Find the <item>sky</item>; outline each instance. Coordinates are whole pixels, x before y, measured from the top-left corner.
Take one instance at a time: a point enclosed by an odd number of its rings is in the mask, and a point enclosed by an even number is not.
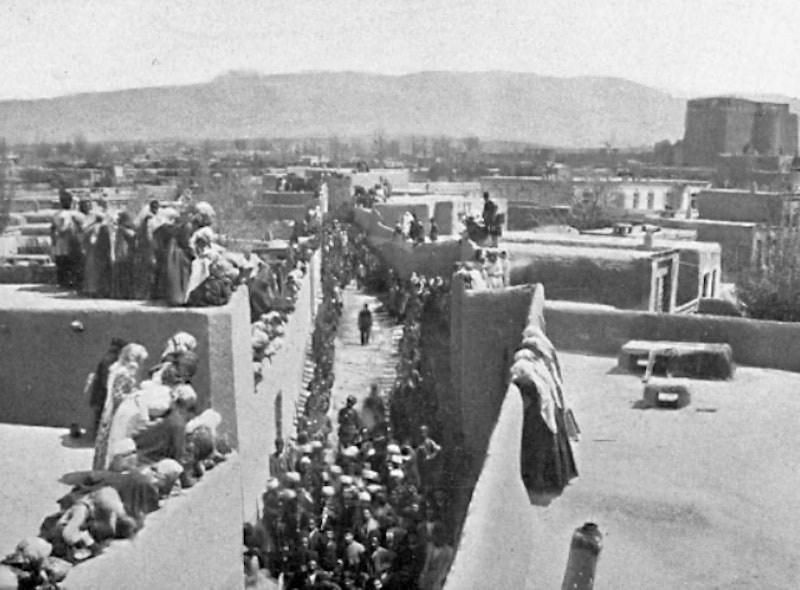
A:
[[[229,70],[251,70],[266,74],[315,70],[372,72],[395,75],[432,70],[478,71],[501,70],[556,76],[592,75],[620,77],[668,91],[681,97],[728,93],[800,95],[800,71],[796,59],[800,52],[800,4],[793,0],[426,0],[188,0],[0,0],[0,99],[28,99],[94,91],[205,82]]]

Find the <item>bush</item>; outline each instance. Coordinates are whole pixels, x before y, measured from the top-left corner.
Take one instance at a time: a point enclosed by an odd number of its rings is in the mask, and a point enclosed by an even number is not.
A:
[[[11,192],[7,186],[6,177],[6,147],[5,140],[0,137],[0,234],[4,231],[9,223],[10,213]]]
[[[736,282],[738,296],[747,309],[748,316],[758,319],[792,322],[800,321],[800,229],[787,226],[775,230],[764,252],[763,258],[751,268],[740,273]]]

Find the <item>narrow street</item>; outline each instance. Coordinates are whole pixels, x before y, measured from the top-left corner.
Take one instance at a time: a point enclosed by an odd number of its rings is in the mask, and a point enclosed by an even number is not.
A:
[[[344,310],[336,340],[336,353],[334,365],[335,378],[330,411],[335,433],[338,426],[336,418],[339,410],[345,406],[347,397],[353,394],[358,400],[358,409],[362,408],[363,400],[368,396],[371,384],[376,381],[382,390],[390,388],[394,384],[395,371],[398,360],[397,346],[402,335],[402,325],[396,325],[385,311],[378,311],[381,305],[377,297],[365,293],[349,285],[343,292]],[[363,346],[360,343],[360,334],[357,323],[358,314],[366,302],[373,313],[373,321],[372,332],[369,343]],[[362,412],[365,426],[371,427],[371,417]]]

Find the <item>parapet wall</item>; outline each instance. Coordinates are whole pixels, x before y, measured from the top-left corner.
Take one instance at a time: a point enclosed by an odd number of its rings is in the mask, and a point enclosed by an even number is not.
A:
[[[383,217],[378,211],[360,208],[355,208],[355,222],[367,235],[368,243],[378,251],[388,265],[402,278],[407,278],[414,272],[428,276],[440,275],[446,277],[452,275],[454,264],[462,259],[463,244],[455,240],[444,240],[434,243],[428,243],[415,245],[394,235],[393,231],[383,223]]]
[[[529,586],[529,563],[533,560],[536,534],[531,530],[529,520],[533,515],[519,513],[519,506],[528,506],[528,497],[520,475],[519,461],[524,410],[522,400],[515,386],[509,384],[508,373],[514,353],[521,342],[524,329],[529,325],[544,330],[545,291],[541,285],[530,285],[525,299],[518,288],[481,292],[495,295],[497,300],[490,303],[494,307],[504,307],[499,301],[514,302],[514,315],[521,314],[521,321],[497,324],[492,346],[506,346],[510,353],[500,358],[487,358],[485,365],[495,364],[498,375],[486,387],[495,386],[477,399],[486,407],[472,418],[478,423],[481,446],[478,450],[485,460],[474,490],[464,525],[456,557],[446,583],[447,589],[498,588],[524,588]],[[468,357],[464,359],[464,366],[480,362],[478,355],[485,356],[491,348],[473,352],[473,346],[483,347],[483,337],[476,334],[464,343]],[[486,561],[485,556],[497,554],[497,547],[512,547],[518,565],[509,567],[508,560]],[[492,399],[491,408],[486,405],[487,397]]]
[[[234,454],[226,462],[207,472],[201,481],[192,488],[166,501],[159,510],[148,515],[145,526],[132,541],[115,541],[103,554],[72,569],[62,586],[67,590],[90,590],[105,588],[120,590],[201,588],[211,590],[235,590],[243,588],[242,556],[241,495],[239,484],[241,471],[238,455]]]
[[[256,204],[251,207],[252,212],[257,218],[266,222],[279,221],[292,221],[299,222],[304,219],[310,207],[313,208],[313,204],[296,204],[292,205],[282,204]]]
[[[253,390],[252,366],[244,367],[240,359],[250,356],[248,295],[246,287],[237,290],[229,304],[218,308],[186,309],[164,307],[135,301],[78,299],[42,286],[7,286],[0,295],[0,417],[3,422],[47,426],[65,427],[76,421],[85,427],[91,426],[92,416],[84,390],[88,374],[94,370],[114,336],[142,344],[149,352],[148,367],[157,363],[168,339],[179,330],[189,332],[197,338],[200,363],[193,384],[197,392],[200,407],[212,406],[223,415],[223,429],[236,438],[237,432],[235,393]],[[80,330],[72,326],[78,321]]]
[[[388,227],[393,229],[396,223],[400,221],[406,212],[410,212],[416,215],[419,221],[421,221],[427,229],[429,225],[431,217],[431,208],[428,203],[423,202],[415,203],[403,202],[397,203],[390,201],[386,203],[379,203],[375,205],[375,209],[381,216],[381,222]]]
[[[578,351],[606,355],[616,355],[623,344],[633,339],[709,342],[723,342],[731,345],[736,363],[752,366],[800,372],[800,324],[705,315],[663,314],[614,309],[609,307],[577,304],[563,301],[549,301],[544,308],[548,335],[558,349]]]
[[[494,290],[470,291],[463,288],[458,281],[454,281],[451,291],[451,365],[454,399],[445,402],[457,419],[460,408],[460,424],[466,442],[479,457],[484,452],[500,409],[507,383],[507,374],[517,347],[521,341],[521,335],[528,322],[535,321],[541,326],[544,303],[544,290],[541,285],[527,285]]]
[[[262,380],[255,393],[244,392],[237,397],[240,435],[240,451],[242,462],[243,513],[240,517],[247,521],[253,521],[268,478],[268,456],[273,450],[276,437],[289,438],[293,435],[296,410],[303,384],[303,372],[306,359],[306,351],[311,335],[317,310],[320,291],[320,255],[318,251],[313,257],[307,274],[303,279],[294,310],[286,324],[282,347],[271,360],[263,361]],[[253,368],[248,355],[248,367]]]

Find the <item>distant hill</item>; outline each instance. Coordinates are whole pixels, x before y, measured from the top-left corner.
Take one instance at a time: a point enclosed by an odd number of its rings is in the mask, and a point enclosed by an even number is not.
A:
[[[623,79],[586,77],[561,78],[506,72],[465,73],[427,72],[401,76],[318,72],[281,75],[265,75],[231,72],[204,84],[81,94],[42,100],[0,101],[0,134],[12,142],[69,139],[81,132],[90,140],[230,138],[249,137],[364,136],[380,129],[388,135],[413,134],[461,136],[475,135],[484,139],[523,141],[559,147],[598,147],[608,142],[617,147],[645,146],[666,138],[674,140],[683,136],[685,100]]]

